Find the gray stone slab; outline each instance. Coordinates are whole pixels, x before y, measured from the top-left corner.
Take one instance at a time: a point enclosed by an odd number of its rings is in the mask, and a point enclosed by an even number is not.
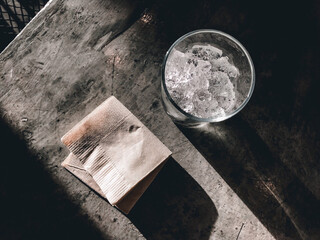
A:
[[[225,27],[230,23],[222,21],[221,13],[234,24],[241,18],[241,11],[232,18],[222,3],[208,3],[204,1],[195,6],[188,3],[183,13],[175,14],[178,7],[174,5],[169,9],[168,3],[129,1],[70,1],[57,0],[50,2],[0,55],[0,98],[1,116],[13,130],[23,136],[25,144],[32,155],[32,161],[36,161],[55,184],[51,189],[57,189],[63,210],[72,205],[76,206],[77,212],[74,217],[66,210],[66,216],[77,225],[93,229],[94,238],[116,239],[316,239],[319,230],[317,221],[313,221],[314,207],[319,200],[318,170],[309,167],[316,162],[313,157],[319,153],[299,146],[307,143],[303,141],[306,131],[297,129],[297,125],[291,129],[277,118],[269,119],[268,111],[259,98],[253,99],[240,116],[221,124],[211,125],[198,129],[188,129],[176,126],[164,112],[160,100],[160,68],[165,52],[176,38],[193,28],[203,28],[213,26]],[[111,95],[115,96],[147,126],[173,153],[173,157],[127,217],[98,196],[60,166],[68,153],[59,138],[103,101]],[[303,161],[299,154],[309,153],[311,158],[305,168],[308,174],[297,174]],[[234,32],[241,31],[241,20],[240,26],[233,24],[229,30]],[[287,145],[288,136],[297,141]],[[292,148],[297,149],[298,155],[291,154]],[[66,239],[74,230],[66,230]],[[84,232],[90,236],[91,231],[84,228]],[[278,132],[276,141],[273,132]],[[257,93],[262,91],[258,84]],[[304,197],[296,198],[296,193]],[[307,219],[311,216],[312,223]]]

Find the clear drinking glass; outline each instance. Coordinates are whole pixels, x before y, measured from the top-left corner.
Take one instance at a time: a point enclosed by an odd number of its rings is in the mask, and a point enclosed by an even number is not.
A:
[[[246,49],[233,37],[225,33],[214,30],[205,29],[203,30],[198,30],[188,33],[176,40],[166,53],[162,67],[161,94],[164,109],[174,122],[184,125],[200,125],[204,123],[219,122],[227,119],[238,113],[248,102],[252,94],[255,83],[255,75],[254,66],[250,56]],[[193,80],[192,84],[188,83],[180,88],[178,93],[171,87],[175,80],[173,75],[185,84],[184,76],[190,80],[191,76],[195,75],[199,78]],[[203,102],[203,104],[208,104],[212,103],[221,113],[217,114],[206,105],[200,106],[206,93],[210,102]],[[204,117],[192,113],[198,108],[203,108]],[[175,69],[186,69],[187,73],[182,71],[180,72],[181,78]],[[228,84],[225,88],[219,79],[219,75],[223,77],[222,81]],[[197,86],[197,81],[203,82],[203,78],[207,78],[201,86]],[[201,74],[196,73],[198,68],[201,65],[203,69],[200,69]],[[185,104],[181,106],[182,99],[187,99]],[[227,63],[226,67],[220,64],[222,62]],[[231,105],[223,101],[232,101]],[[208,54],[216,59],[211,60]],[[198,96],[199,91],[204,97]],[[215,91],[220,96],[215,96]],[[193,59],[187,59],[189,55]],[[179,85],[173,84],[176,88]],[[167,84],[171,84],[169,89]],[[180,95],[181,98],[175,97]],[[210,112],[213,111],[212,117]],[[175,68],[171,66],[175,64]],[[186,108],[181,107],[186,105]],[[210,91],[208,93],[207,87]]]

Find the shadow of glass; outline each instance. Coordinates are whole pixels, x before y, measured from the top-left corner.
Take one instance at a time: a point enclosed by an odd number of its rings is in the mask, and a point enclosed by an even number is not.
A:
[[[80,207],[73,203],[68,197],[61,187],[51,178],[49,173],[42,166],[37,158],[28,149],[24,140],[14,133],[5,121],[0,118],[0,131],[1,161],[0,188],[0,239],[109,239],[107,235],[102,234],[93,224],[85,213],[81,211]]]
[[[161,171],[155,180],[150,186],[129,214],[128,217],[132,222],[147,239],[209,239],[211,231],[218,216],[217,211],[212,201],[201,187],[177,162],[170,158]]]
[[[203,127],[195,128],[178,127],[190,141],[208,161],[219,173],[251,210],[273,235],[277,239],[316,239],[320,236],[319,211],[319,203],[312,193],[289,170],[276,156],[273,156],[267,146],[256,132],[238,115],[238,116],[221,123],[209,124]]]

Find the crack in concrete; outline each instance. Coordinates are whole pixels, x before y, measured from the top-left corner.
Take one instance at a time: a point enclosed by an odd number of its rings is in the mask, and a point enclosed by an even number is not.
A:
[[[115,58],[116,58],[114,55],[113,60],[112,68],[111,81],[111,95],[113,95],[113,90],[114,86],[113,82],[114,84],[114,74],[115,62]]]
[[[241,232],[244,225],[244,223],[242,223],[241,227],[237,236],[236,240],[238,240],[239,237]]]

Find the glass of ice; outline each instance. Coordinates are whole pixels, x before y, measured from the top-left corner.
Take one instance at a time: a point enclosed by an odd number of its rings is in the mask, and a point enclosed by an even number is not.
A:
[[[238,41],[228,34],[214,30],[196,30],[181,37],[172,45],[166,54],[162,67],[161,95],[164,108],[168,115],[176,122],[184,125],[195,126],[210,122],[219,122],[227,119],[233,116],[241,110],[248,102],[253,92],[255,81],[255,73],[253,64],[250,56],[245,48]]]

